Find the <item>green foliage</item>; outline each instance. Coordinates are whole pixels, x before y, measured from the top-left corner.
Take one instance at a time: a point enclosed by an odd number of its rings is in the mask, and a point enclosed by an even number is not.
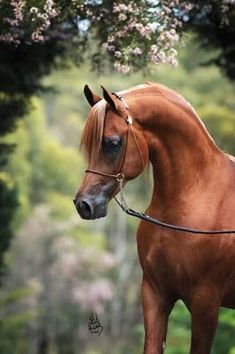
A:
[[[0,100],[0,161],[2,166],[6,167],[10,154],[13,151],[14,145],[2,141],[2,137],[15,129],[17,120],[25,114],[28,108],[29,97],[40,88],[39,80],[44,75],[48,74],[51,68],[55,63],[56,57],[63,52],[63,46],[54,42],[29,46],[25,45],[17,47],[0,43]],[[12,221],[15,215],[23,212],[18,210],[18,205],[24,204],[27,210],[27,202],[22,194],[18,199],[16,188],[10,192],[7,185],[1,181],[0,206],[1,206],[0,215],[0,219],[4,221],[4,225],[0,225],[1,230],[0,247],[0,268],[2,268],[2,262],[3,254],[9,246],[13,231],[12,228]],[[7,213],[7,218],[3,218]]]
[[[233,352],[235,348],[235,343],[233,339],[231,342],[231,338],[235,339],[234,338],[235,318],[235,312],[230,309],[226,309],[222,308],[220,311],[219,318],[219,325],[217,331],[213,348],[213,353],[216,354],[224,354],[228,353]]]
[[[51,216],[56,220],[68,220],[74,213],[74,206],[72,202],[71,196],[66,195],[52,191],[49,190],[45,196],[45,201],[50,205],[51,211]]]
[[[212,104],[208,103],[199,110],[200,115],[205,118],[205,121],[209,130],[215,139],[218,145],[226,151],[235,154],[235,145],[233,139],[235,128],[235,118],[232,110],[228,109],[229,108],[222,106],[218,106],[216,102],[216,104]]]
[[[19,305],[24,303],[26,299],[32,297],[32,289],[28,288],[19,288],[7,294],[1,294],[0,305],[1,314],[0,321],[0,352],[5,354],[6,353],[11,353],[16,354],[25,352],[27,349],[27,334],[25,330],[30,325],[31,321],[35,319],[39,314],[33,310],[27,309]]]
[[[45,112],[42,103],[38,99],[34,99],[32,103],[33,108],[31,114],[22,122],[20,122],[16,131],[5,138],[5,141],[16,146],[14,155],[11,155],[7,169],[8,173],[14,176],[14,181],[19,192],[19,198],[20,208],[16,225],[29,213],[31,207],[36,203],[47,201],[52,197],[52,204],[55,208],[55,199],[57,194],[57,202],[60,198],[61,203],[66,200],[66,195],[70,195],[70,203],[72,206],[71,197],[75,193],[75,189],[81,172],[82,158],[74,149],[67,147],[63,147],[54,139],[48,137],[45,119]],[[55,214],[61,210],[58,203]],[[67,172],[73,167],[72,174]]]
[[[175,306],[170,316],[169,326],[166,351],[167,354],[186,354],[189,352],[190,344],[190,315],[185,306],[180,300]]]
[[[12,227],[12,223],[17,203],[18,203],[17,198],[16,189],[8,184],[6,180],[1,173],[0,176],[0,196],[1,194],[0,203],[0,231],[1,229],[0,236],[1,241],[0,244],[0,270],[1,268],[0,278],[2,274],[4,269],[4,263],[3,258],[4,252],[8,249],[11,239],[13,235]]]
[[[63,148],[55,141],[51,140],[49,141],[45,141],[42,147],[41,154],[42,152],[41,171],[43,171],[42,180],[38,183],[41,188],[41,193],[45,195],[51,190],[55,190],[59,191],[63,194],[73,195],[71,194],[75,191],[73,189],[77,182],[81,171],[81,160],[78,155],[73,149],[69,148]],[[70,174],[67,172],[71,170]],[[41,199],[45,199],[42,196]]]
[[[10,155],[9,162],[6,168],[9,174],[14,177],[14,182],[18,191],[18,202],[20,207],[17,211],[16,219],[13,221],[16,227],[22,219],[27,216],[29,212],[30,204],[28,198],[30,191],[30,177],[32,172],[32,168],[27,158],[30,148],[30,137],[28,132],[25,126],[25,122],[20,122],[18,125],[18,129],[13,133],[9,135],[5,138],[5,142],[16,145],[15,153]],[[11,167],[14,166],[14,169]]]

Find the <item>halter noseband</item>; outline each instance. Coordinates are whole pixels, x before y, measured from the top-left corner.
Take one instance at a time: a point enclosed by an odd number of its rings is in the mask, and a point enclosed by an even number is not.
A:
[[[119,171],[117,174],[113,174],[96,170],[91,169],[87,169],[86,168],[85,173],[91,173],[101,175],[107,177],[115,178],[118,183],[122,183],[125,178],[125,176],[123,172],[122,173],[123,169],[125,163],[127,151],[128,141],[129,141],[130,133],[132,133],[135,143],[141,159],[142,165],[144,168],[144,162],[138,142],[134,131],[132,127],[133,125],[133,118],[128,114],[127,113],[126,121],[128,128],[127,132],[126,143],[124,149],[124,153],[123,153]],[[129,110],[129,107],[127,103],[122,96],[118,95],[117,93],[113,92],[112,94],[122,102],[127,110]]]

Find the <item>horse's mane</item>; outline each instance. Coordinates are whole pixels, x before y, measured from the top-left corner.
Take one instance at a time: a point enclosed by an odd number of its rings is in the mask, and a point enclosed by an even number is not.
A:
[[[84,152],[87,159],[91,159],[98,153],[102,143],[103,132],[104,126],[104,122],[106,107],[106,101],[103,99],[94,105],[90,111],[83,131],[81,139],[81,147]]]
[[[158,96],[161,96],[169,102],[173,104],[185,112],[189,118],[193,120],[201,129],[213,145],[216,145],[212,137],[208,132],[206,128],[204,123],[190,103],[182,96],[175,91],[169,88],[164,85],[157,83],[148,81],[145,84],[134,86],[129,89],[125,91],[119,92],[119,94],[128,96],[128,94],[132,95],[135,94],[135,97],[144,95],[151,94]]]
[[[194,117],[195,118],[201,122],[201,121],[198,115],[195,110],[189,102],[182,96],[175,91],[169,88],[162,84],[151,82],[149,81],[145,83],[145,84],[133,86],[127,90],[119,92],[119,94],[131,94],[135,93],[137,95],[148,94],[153,94],[158,95],[163,97],[167,100],[174,104],[185,111],[191,113]]]

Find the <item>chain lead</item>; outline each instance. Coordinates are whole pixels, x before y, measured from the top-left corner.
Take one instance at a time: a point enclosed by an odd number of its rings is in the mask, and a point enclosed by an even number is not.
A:
[[[118,198],[116,196],[114,197],[117,203],[121,208],[123,211],[127,212],[129,209],[124,197],[123,188],[123,184],[124,176],[123,174],[123,178],[118,180],[117,178],[118,183],[119,181],[120,196],[120,200],[118,200]]]

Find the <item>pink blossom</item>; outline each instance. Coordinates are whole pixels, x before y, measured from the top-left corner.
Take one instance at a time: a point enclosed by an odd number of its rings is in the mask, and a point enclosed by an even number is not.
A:
[[[120,58],[122,55],[123,54],[119,51],[115,51],[114,54],[115,57]]]
[[[128,7],[124,4],[114,4],[113,9],[114,14],[116,12],[124,12],[128,10]]]
[[[33,42],[43,42],[44,40],[44,36],[41,34],[39,33],[41,32],[33,32],[31,36]]]
[[[128,18],[127,17],[125,14],[121,13],[120,13],[118,17],[118,20],[120,21],[124,21]]]
[[[167,57],[167,64],[168,62],[171,66],[175,67],[179,64],[178,63],[175,57],[175,56],[172,55],[172,56]]]
[[[38,9],[37,7],[32,7],[32,9],[31,7],[29,11],[30,13],[31,14],[37,14],[39,10]]]
[[[148,25],[146,25],[146,26],[141,23],[137,23],[136,22],[135,27],[143,37],[149,38],[151,33],[153,32],[151,27]]]
[[[18,23],[22,21],[23,19],[23,10],[26,4],[25,1],[19,0],[20,1],[15,0],[11,0],[11,6],[13,10],[15,17],[15,18],[18,22]]]
[[[53,0],[44,0],[42,4],[37,7],[33,6],[27,9],[28,2],[21,0],[10,0],[9,4],[10,12],[9,17],[3,18],[3,21],[9,25],[8,32],[0,36],[0,41],[4,41],[16,44],[16,45],[20,44],[21,40],[25,40],[24,36],[27,34],[31,38],[27,38],[27,42],[40,42],[45,41],[46,36],[45,35],[46,30],[50,27],[51,23],[51,19],[55,18],[59,14],[59,10]],[[16,37],[16,33],[20,34]],[[27,33],[31,31],[30,35]]]
[[[151,46],[150,50],[152,54],[156,54],[158,49],[157,45],[155,44],[151,45]]]
[[[8,43],[20,44],[20,42],[18,38],[18,35],[17,34],[13,34],[7,33],[8,34],[4,34],[0,35],[0,41]]]
[[[119,72],[125,74],[129,73],[131,68],[129,67],[131,66],[120,64],[122,63],[116,62],[114,64],[114,68]]]
[[[132,51],[133,54],[136,55],[141,55],[142,54],[142,50],[138,47],[135,47]]]

